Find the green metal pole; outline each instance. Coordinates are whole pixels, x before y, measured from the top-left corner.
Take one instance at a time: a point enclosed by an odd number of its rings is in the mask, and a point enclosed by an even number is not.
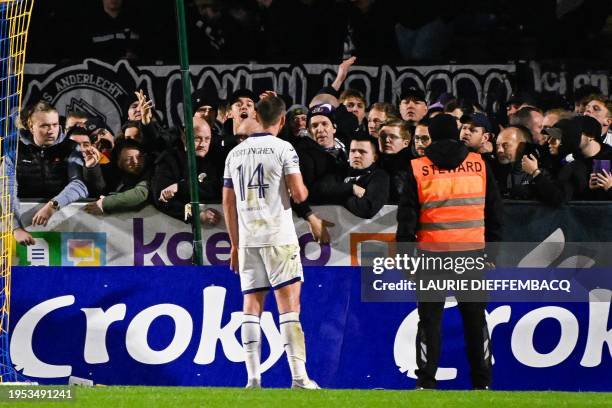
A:
[[[191,101],[191,83],[190,78],[185,15],[184,0],[176,0],[176,8],[178,28],[178,36],[179,48],[183,94],[183,109],[185,125],[190,191],[192,216],[193,246],[194,260],[197,265],[203,265],[202,243],[199,204],[199,194],[195,150],[194,144],[193,115]]]

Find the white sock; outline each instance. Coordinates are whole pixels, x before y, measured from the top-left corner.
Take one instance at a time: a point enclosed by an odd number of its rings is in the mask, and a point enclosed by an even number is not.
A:
[[[243,314],[243,322],[241,326],[241,335],[243,347],[245,354],[245,361],[248,378],[249,380],[254,379],[260,380],[261,376],[260,368],[261,338],[260,317],[255,315]]]
[[[303,380],[308,379],[305,364],[306,360],[305,339],[299,319],[299,313],[295,312],[280,314],[280,331],[281,337],[287,356],[288,361],[293,380]]]

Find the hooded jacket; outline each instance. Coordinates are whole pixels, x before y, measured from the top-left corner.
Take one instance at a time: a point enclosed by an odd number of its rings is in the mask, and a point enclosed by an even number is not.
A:
[[[420,210],[417,182],[411,166],[408,166],[407,182],[398,206],[397,218],[398,224],[396,236],[396,242],[415,242]],[[485,218],[485,242],[494,242],[502,240],[503,204],[499,191],[489,165],[485,161],[486,173],[486,189],[484,214]],[[449,170],[457,168],[465,159],[469,152],[466,146],[458,140],[444,139],[435,142],[425,149],[425,155],[439,168]]]

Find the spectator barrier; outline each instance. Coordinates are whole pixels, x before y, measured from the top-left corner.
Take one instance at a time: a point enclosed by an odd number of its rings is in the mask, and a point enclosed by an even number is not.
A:
[[[79,266],[108,266],[191,265],[192,237],[190,226],[163,214],[150,206],[136,213],[125,213],[100,217],[93,216],[82,211],[83,204],[76,203],[64,208],[51,219],[47,227],[28,228],[36,239],[36,246],[16,246],[16,259],[14,265]],[[568,242],[607,242],[612,240],[609,228],[600,220],[612,219],[612,205],[604,202],[576,202],[571,205],[557,209],[544,206],[534,202],[506,202],[504,240],[519,242],[540,242],[550,237]],[[330,229],[333,245],[320,245],[313,240],[306,223],[296,218],[296,228],[302,249],[302,258],[305,266],[339,266],[358,265],[361,243],[369,241],[394,241],[396,228],[396,206],[386,205],[372,220],[360,219],[339,206],[325,206],[313,207],[319,216],[336,224]],[[226,265],[229,254],[229,239],[222,221],[218,226],[203,228],[205,263],[209,265]],[[23,202],[24,223],[28,225],[33,215],[41,204]],[[221,205],[210,206],[222,211]]]
[[[47,268],[15,267],[13,273],[11,359],[24,374],[44,383],[65,383],[70,375],[87,378],[103,384],[244,386],[245,372],[239,337],[241,301],[238,278],[223,266],[165,268],[172,257],[166,248],[177,251],[177,259],[187,259],[188,227],[155,212],[150,207],[138,213],[95,220],[72,205],[56,215],[50,228],[56,236],[48,236],[48,259],[63,264],[97,264],[107,257],[107,264],[136,264],[137,255],[129,249],[146,246],[149,252],[138,256],[138,265],[158,263],[152,267],[53,267]],[[416,311],[413,303],[371,303],[361,302],[359,268],[329,266],[349,263],[351,234],[393,233],[395,208],[388,205],[374,221],[358,220],[336,207],[320,207],[315,210],[337,223],[333,230],[334,242],[325,263],[316,244],[307,244],[306,256],[320,265],[306,267],[302,317],[307,339],[309,372],[325,388],[382,388],[405,389],[414,387]],[[494,387],[498,389],[525,390],[612,391],[610,376],[612,342],[609,318],[612,291],[598,288],[590,294],[601,301],[588,303],[493,303],[487,308],[494,355]],[[550,239],[571,241],[610,241],[612,235],[602,221],[611,217],[612,206],[604,203],[582,203],[555,210],[532,203],[506,203],[506,236],[508,240],[535,241]],[[464,354],[460,317],[453,299],[449,298],[444,323],[444,344],[438,376],[441,388],[469,388],[469,372]],[[265,339],[263,352],[264,386],[289,387],[290,379],[275,315],[266,312],[261,322]],[[203,233],[220,261],[225,244],[212,244],[209,237],[223,232],[217,229]],[[304,225],[299,224],[300,235],[305,237]],[[268,302],[268,310],[275,309],[273,299]],[[368,239],[388,239],[386,234]]]

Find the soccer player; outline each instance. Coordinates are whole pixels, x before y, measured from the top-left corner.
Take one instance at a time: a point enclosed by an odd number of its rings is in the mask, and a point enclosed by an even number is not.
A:
[[[261,388],[260,362],[261,344],[260,318],[266,294],[270,288],[274,291],[280,317],[280,331],[292,376],[292,388],[319,389],[318,385],[308,377],[305,366],[306,358],[304,334],[299,320],[301,283],[304,279],[297,236],[293,222],[290,198],[299,203],[306,200],[308,193],[301,176],[298,157],[291,144],[276,137],[279,131],[285,125],[285,105],[281,99],[270,93],[259,101],[256,107],[256,116],[262,127],[262,132],[250,135],[247,139],[230,151],[225,163],[223,197],[223,209],[231,243],[230,268],[239,274],[244,301],[243,308],[244,318],[241,331],[248,377],[247,388]]]

